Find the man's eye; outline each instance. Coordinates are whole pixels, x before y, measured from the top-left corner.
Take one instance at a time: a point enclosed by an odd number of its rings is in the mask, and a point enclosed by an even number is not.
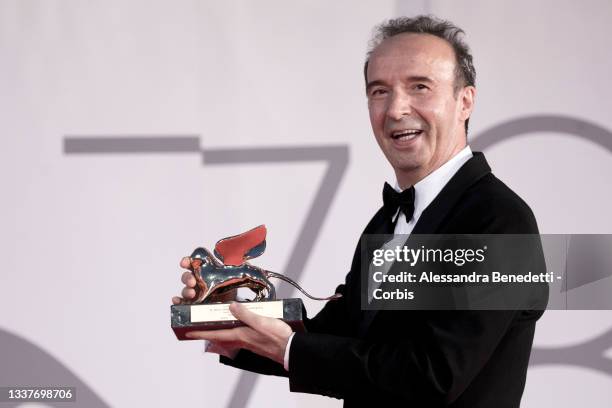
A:
[[[378,96],[386,94],[386,90],[382,89],[376,89],[372,91],[371,95],[374,96]]]
[[[422,90],[429,89],[428,86],[427,86],[423,84],[417,84],[416,86],[415,84],[415,89],[418,90]]]

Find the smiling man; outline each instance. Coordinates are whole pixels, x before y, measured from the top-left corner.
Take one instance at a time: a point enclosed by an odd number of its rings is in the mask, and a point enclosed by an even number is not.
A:
[[[235,302],[230,310],[248,326],[212,332],[192,332],[191,337],[210,340],[209,351],[221,354],[222,363],[264,374],[288,376],[291,391],[313,393],[345,399],[345,406],[518,407],[523,390],[536,321],[542,311],[361,311],[361,253],[359,243],[345,283],[336,288],[343,298],[328,302],[317,316],[306,320],[307,333],[294,333],[283,321],[254,315]],[[427,16],[391,20],[379,26],[366,61],[364,72],[371,125],[377,141],[398,177],[395,189],[386,183],[383,193],[384,204],[365,228],[364,234],[533,234],[538,232],[536,221],[528,205],[493,175],[482,153],[472,152],[467,143],[468,120],[474,106],[475,92],[475,72],[469,50],[461,37],[462,31],[451,23]],[[194,297],[195,280],[189,271],[183,275],[185,299]],[[181,267],[189,267],[189,258],[181,262]]]
[[[467,72],[458,69],[454,49],[448,41],[432,34],[410,33],[401,32],[385,39],[371,52],[365,68],[366,88],[371,123],[377,142],[395,171],[400,187],[407,188],[422,180],[459,153],[466,145],[466,135],[467,127],[463,125],[470,116],[474,103],[475,90],[474,83],[474,72],[469,55],[465,50]]]

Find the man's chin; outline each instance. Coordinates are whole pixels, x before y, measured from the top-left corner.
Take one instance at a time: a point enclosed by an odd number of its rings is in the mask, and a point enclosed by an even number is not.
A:
[[[422,167],[422,163],[417,160],[410,161],[404,160],[400,160],[402,161],[398,161],[391,163],[391,164],[397,174],[398,173],[407,174],[416,172]]]

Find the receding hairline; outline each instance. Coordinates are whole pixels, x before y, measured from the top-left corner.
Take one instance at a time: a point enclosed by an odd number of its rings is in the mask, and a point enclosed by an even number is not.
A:
[[[375,46],[371,49],[367,55],[369,56],[374,53],[376,49],[380,48],[380,46],[390,41],[397,40],[397,39],[412,36],[417,37],[435,39],[433,40],[439,41],[445,44],[455,53],[453,46],[449,41],[439,36],[430,33],[424,32],[402,32],[383,39]]]
[[[399,40],[395,37],[404,37],[413,36],[426,37],[433,38],[435,42],[440,42],[444,43],[446,47],[450,52],[450,58],[453,63],[453,71],[455,75],[455,81],[457,80],[456,75],[456,71],[459,67],[458,60],[458,56],[453,46],[450,42],[445,39],[433,34],[428,33],[414,32],[404,32],[389,37],[384,39],[377,45],[368,52],[364,68],[364,76],[366,79],[366,89],[368,83],[367,70],[369,66],[370,59],[383,44]]]

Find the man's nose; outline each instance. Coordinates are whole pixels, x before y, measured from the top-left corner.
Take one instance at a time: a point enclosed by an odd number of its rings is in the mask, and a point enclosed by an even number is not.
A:
[[[410,115],[412,110],[411,106],[411,102],[409,96],[404,93],[400,91],[398,92],[393,92],[391,96],[387,110],[387,115],[390,119],[397,120],[401,120],[405,116]]]

